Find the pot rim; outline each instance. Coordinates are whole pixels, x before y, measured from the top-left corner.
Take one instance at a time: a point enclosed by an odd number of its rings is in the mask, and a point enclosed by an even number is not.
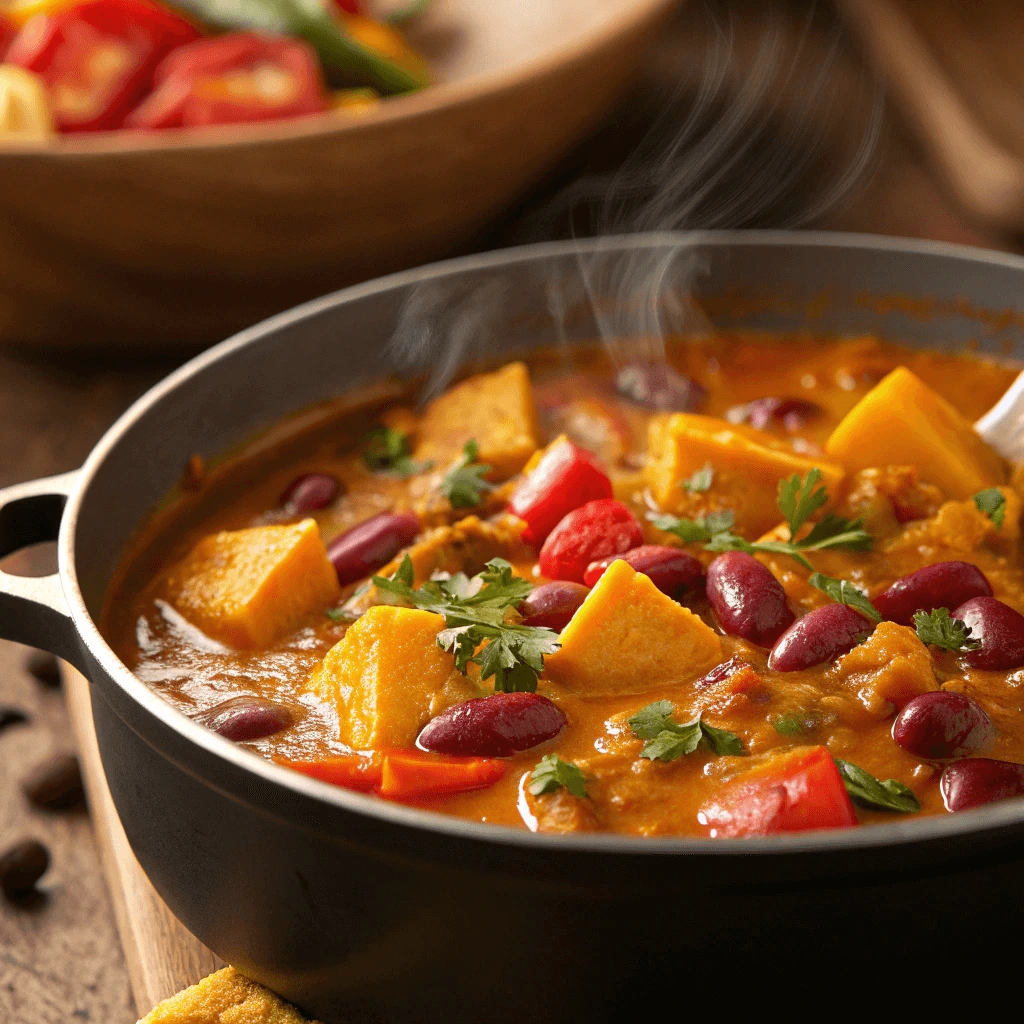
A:
[[[87,609],[78,581],[74,552],[78,515],[91,481],[113,447],[156,404],[207,367],[283,327],[348,301],[462,272],[500,268],[555,257],[649,248],[709,245],[732,248],[744,245],[861,250],[916,256],[941,256],[1024,272],[1024,257],[956,244],[864,234],[756,229],[643,233],[540,243],[449,259],[358,284],[309,301],[244,330],[191,359],[141,396],[115,421],[92,450],[65,505],[58,541],[58,564],[63,591],[79,639],[106,677],[137,705],[183,739],[266,784],[346,812],[448,838],[568,856],[590,855],[788,858],[818,853],[863,851],[983,837],[1024,825],[1024,798],[998,802],[970,811],[842,829],[736,839],[714,839],[685,837],[647,838],[609,833],[552,835],[502,825],[479,823],[433,811],[400,805],[331,785],[273,763],[194,722],[131,673],[105,641]]]

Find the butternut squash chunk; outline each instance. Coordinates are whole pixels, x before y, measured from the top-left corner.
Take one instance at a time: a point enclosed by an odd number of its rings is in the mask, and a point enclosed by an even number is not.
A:
[[[416,461],[431,460],[437,468],[445,468],[460,458],[467,439],[475,439],[479,446],[478,462],[492,465],[491,480],[504,480],[519,472],[538,446],[538,433],[531,385],[526,364],[514,362],[497,371],[472,377],[456,385],[427,405],[419,425],[419,441],[414,454]]]
[[[653,417],[649,425],[646,481],[661,510],[691,518],[703,513],[725,509],[733,510],[736,517],[734,531],[749,538],[759,536],[778,523],[780,516],[776,506],[778,481],[795,474],[805,475],[816,467],[821,470],[823,482],[833,498],[844,476],[843,468],[822,458],[812,459],[797,455],[782,442],[753,430],[735,425],[721,419],[693,414],[676,413]],[[707,463],[715,470],[710,491],[694,495],[687,492],[681,485]]]
[[[337,575],[327,556],[315,519],[306,519],[296,524],[225,531],[202,539],[168,576],[168,593],[171,603],[187,619],[209,637],[240,650],[267,647],[298,626],[313,611],[326,607],[340,595]]]
[[[380,605],[369,608],[349,629],[342,640],[331,649],[309,680],[306,688],[337,709],[339,740],[354,749],[365,750],[413,746],[420,730],[430,716],[432,699],[443,690],[455,669],[453,656],[437,647],[436,636],[445,627],[442,616],[417,609]]]
[[[638,572],[620,559],[610,565],[561,634],[561,649],[545,658],[545,677],[586,695],[623,695],[643,692],[664,685],[690,682],[723,660],[720,638],[696,615],[659,591],[647,576]]]
[[[826,453],[850,471],[891,464],[912,464],[918,467],[922,480],[938,485],[950,497],[964,500],[980,490],[1006,482],[1006,469],[1000,458],[974,430],[972,424],[955,408],[905,367],[898,367],[881,380],[843,419],[826,442]]]

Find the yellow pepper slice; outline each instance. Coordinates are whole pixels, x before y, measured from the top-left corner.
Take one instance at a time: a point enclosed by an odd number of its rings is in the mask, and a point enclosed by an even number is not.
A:
[[[54,134],[54,129],[46,87],[40,78],[27,70],[8,64],[0,64],[0,141],[18,140],[23,141],[45,140]]]

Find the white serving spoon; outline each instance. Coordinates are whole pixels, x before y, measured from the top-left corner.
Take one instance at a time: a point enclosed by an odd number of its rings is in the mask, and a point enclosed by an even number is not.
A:
[[[974,424],[975,428],[982,438],[1005,458],[1017,462],[1024,461],[1024,372],[1022,372],[996,404]]]

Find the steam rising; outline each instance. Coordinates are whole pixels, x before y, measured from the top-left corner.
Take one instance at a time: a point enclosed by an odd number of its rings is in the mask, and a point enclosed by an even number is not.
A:
[[[619,168],[610,174],[591,174],[572,184],[528,220],[524,242],[581,234],[602,235],[763,226],[794,228],[812,224],[844,205],[870,174],[877,151],[884,110],[881,83],[856,80],[838,58],[842,39],[835,24],[822,27],[821,12],[811,3],[797,39],[769,6],[756,41],[740,38],[731,12],[718,18],[708,9],[710,31],[702,63],[671,97],[661,97],[660,109]],[[547,323],[533,335],[562,340],[598,332],[615,363],[662,360],[667,336],[700,333],[708,326],[691,299],[692,285],[703,269],[695,251],[669,241],[614,254],[580,245],[573,272],[528,285],[535,302],[539,284],[546,298]],[[430,372],[426,398],[442,390],[461,365],[507,348],[512,326],[523,318],[522,289],[505,273],[466,285],[441,278],[419,286],[406,304],[391,343],[402,365]],[[836,148],[825,136],[838,122],[851,133],[849,149],[839,167],[822,167],[823,154]],[[844,125],[844,92],[870,90],[869,112],[860,125]]]

